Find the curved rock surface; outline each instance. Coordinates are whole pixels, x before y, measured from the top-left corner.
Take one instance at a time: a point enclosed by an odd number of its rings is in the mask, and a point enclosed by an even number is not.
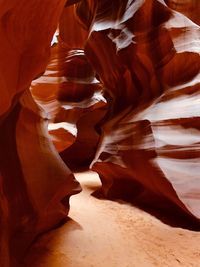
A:
[[[200,28],[180,13],[174,12],[165,5],[164,1],[153,0],[147,1],[117,1],[115,9],[113,1],[100,1],[94,2],[89,0],[78,3],[77,10],[81,21],[91,30],[86,47],[86,54],[102,80],[109,97],[110,109],[108,121],[102,127],[103,133],[97,153],[91,168],[99,173],[102,183],[102,194],[107,197],[123,198],[133,201],[141,200],[155,205],[165,199],[173,203],[183,210],[196,218],[200,218],[199,200],[200,181],[199,177],[200,149],[199,145],[200,107],[199,101],[200,97]],[[90,11],[86,21],[81,12],[87,8]]]
[[[200,2],[197,0],[183,0],[185,1],[179,0],[165,0],[165,1],[169,7],[177,11],[182,13],[188,17],[193,21],[198,24],[200,24],[200,15],[199,17],[200,11]]]
[[[88,37],[89,32],[87,28],[81,27],[80,22],[79,22],[75,13],[75,6],[65,7],[60,20],[59,29],[59,44],[60,48],[59,67],[61,71],[63,81],[60,82],[57,98],[60,104],[60,109],[55,119],[55,123],[67,123],[65,128],[71,129],[75,134],[75,138],[73,144],[60,150],[60,154],[65,163],[72,169],[76,170],[82,168],[88,167],[95,155],[100,136],[98,130],[98,125],[105,115],[107,111],[107,105],[105,97],[104,97],[102,84],[96,79],[96,74],[90,63],[87,59],[83,50]],[[59,140],[64,143],[65,137]],[[58,131],[56,135],[60,135]]]
[[[74,50],[69,50],[65,47],[65,43],[60,43],[52,47],[52,54],[51,59],[44,74],[39,78],[32,82],[31,91],[34,98],[47,115],[50,121],[48,127],[51,138],[56,148],[67,165],[74,169],[88,167],[94,157],[100,136],[95,127],[104,117],[107,110],[107,105],[105,97],[103,95],[103,88],[99,81],[95,78],[95,74],[85,56],[84,51],[80,49]]]
[[[101,195],[111,198],[122,198],[132,202],[158,206],[177,207],[191,218],[200,220],[200,163],[200,34],[198,10],[199,6],[197,1],[189,1],[181,8],[177,5],[178,1],[150,0],[84,0],[80,1],[74,0],[28,0],[1,0],[0,5],[0,28],[1,40],[0,59],[0,187],[0,266],[5,267],[17,267],[28,247],[37,235],[60,223],[68,214],[70,196],[79,192],[81,188],[66,164],[73,168],[88,165],[93,158],[91,168],[99,173],[102,182]],[[59,44],[50,48],[51,41],[59,22]],[[180,10],[183,14],[174,11],[168,7]],[[32,81],[31,93],[29,89]]]
[[[92,68],[86,58],[83,51],[79,50],[72,50],[66,55],[65,62],[65,76],[66,80],[60,86],[58,93],[58,97],[60,105],[60,109],[55,119],[55,123],[68,123],[69,127],[73,129],[76,133],[76,138],[72,145],[60,151],[60,154],[65,163],[72,169],[88,167],[95,155],[100,136],[96,127],[106,114],[107,110],[107,105],[105,97],[103,95],[103,89],[101,83],[96,79]]]
[[[97,126],[107,112],[107,105],[106,100],[103,94],[103,88],[100,82],[96,79],[94,71],[81,48],[73,49],[69,49],[70,45],[82,47],[83,43],[76,40],[73,41],[69,34],[69,43],[67,37],[65,37],[65,32],[61,27],[58,39],[58,44],[54,44],[51,50],[51,59],[44,74],[40,77],[32,82],[31,91],[35,100],[47,115],[50,121],[48,127],[51,138],[56,148],[67,166],[73,169],[81,169],[89,166],[95,155],[100,136],[98,132]],[[68,12],[64,12],[61,18],[61,22],[63,17]],[[71,21],[71,17],[69,17],[69,22]],[[63,36],[65,40],[61,37]]]
[[[3,0],[0,4],[0,18],[1,22],[0,29],[1,38],[0,61],[0,91],[1,95],[0,102],[0,210],[1,214],[0,223],[1,230],[0,241],[0,266],[5,267],[17,267],[27,248],[37,235],[53,227],[66,218],[69,208],[69,197],[74,194],[80,192],[80,188],[73,175],[63,162],[51,142],[47,131],[48,119],[45,114],[34,101],[29,91],[29,87],[33,79],[41,74],[45,69],[49,58],[50,44],[65,2],[61,0],[47,1],[29,1]]]

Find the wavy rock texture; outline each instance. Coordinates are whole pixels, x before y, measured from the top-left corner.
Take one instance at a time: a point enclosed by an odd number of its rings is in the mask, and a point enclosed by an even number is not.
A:
[[[51,228],[57,224],[68,215],[69,207],[69,197],[73,194],[78,193],[80,189],[72,174],[61,160],[53,145],[49,140],[47,129],[47,120],[42,115],[28,91],[23,96],[18,104],[4,121],[1,127],[1,169],[3,188],[3,197],[8,204],[7,211],[7,222],[9,234],[9,248],[14,258],[20,259],[28,245],[38,234]],[[15,267],[18,263],[13,263]]]
[[[134,202],[141,200],[146,203],[154,205],[164,203],[165,199],[185,212],[199,219],[200,215],[199,202],[200,179],[199,175],[200,171],[200,137],[199,133],[200,121],[200,78],[199,74],[200,68],[200,28],[180,13],[174,12],[165,5],[164,1],[153,0],[149,1],[103,1],[95,2],[88,0],[77,4],[77,13],[85,27],[92,29],[85,49],[88,57],[104,84],[110,105],[109,120],[102,126],[103,134],[91,169],[99,173],[102,183],[102,188],[101,192],[105,197],[124,198]],[[88,14],[83,16],[83,10],[88,10]]]
[[[96,150],[100,137],[97,126],[106,114],[107,108],[107,104],[104,96],[103,95],[103,88],[100,82],[95,78],[96,74],[87,59],[83,50],[88,37],[89,31],[80,25],[75,14],[75,6],[64,8],[60,21],[59,28],[59,46],[60,44],[59,69],[61,70],[62,80],[59,87],[57,98],[60,104],[60,109],[55,119],[55,123],[67,123],[65,126],[73,131],[75,139],[72,145],[64,149],[60,150],[60,154],[65,163],[72,169],[77,169],[88,167],[95,155]],[[60,141],[63,143],[64,139]],[[59,135],[58,130],[57,133]]]
[[[182,13],[188,17],[193,21],[199,25],[200,23],[200,15],[199,17],[200,11],[200,2],[197,0],[165,0],[168,6],[177,11]]]
[[[102,93],[102,87],[98,80],[95,77],[93,71],[82,50],[70,51],[65,58],[65,74],[66,80],[61,85],[58,92],[58,97],[61,107],[55,119],[56,124],[64,122],[69,123],[69,126],[76,130],[76,138],[73,144],[69,147],[60,151],[60,155],[68,166],[73,169],[88,167],[94,157],[99,140],[99,135],[95,127],[103,118],[107,110],[107,106],[106,101]]]
[[[111,198],[123,198],[130,201],[147,203],[154,206],[166,204],[168,208],[175,206],[193,218],[200,219],[199,197],[200,181],[200,139],[199,135],[200,123],[200,54],[200,35],[198,9],[198,2],[177,6],[178,1],[166,1],[169,6],[180,11],[194,21],[171,9],[166,5],[164,0],[104,0],[100,1],[86,0],[78,1],[50,0],[1,0],[0,5],[0,32],[1,36],[0,63],[0,191],[0,258],[2,267],[17,267],[28,246],[39,233],[46,231],[56,225],[67,216],[69,208],[69,197],[79,192],[80,188],[73,175],[65,164],[71,167],[84,166],[90,163],[98,146],[91,168],[99,173],[102,183],[101,195]],[[50,42],[60,20],[59,44],[50,49]],[[52,58],[44,74],[50,54]],[[30,93],[29,88],[33,79],[32,88]],[[75,11],[80,20],[76,19]],[[58,151],[65,162],[61,160]]]
[[[0,210],[1,214],[0,223],[0,263],[1,267],[17,266],[28,246],[38,234],[51,228],[57,224],[67,216],[69,208],[69,197],[80,191],[79,185],[71,172],[62,161],[50,140],[47,130],[48,121],[46,115],[33,100],[28,89],[32,80],[44,71],[49,57],[50,43],[65,2],[61,0],[47,1],[34,0],[26,1],[7,0],[0,3],[0,18],[1,22],[0,29],[1,38],[0,61],[0,90],[1,94],[0,103]]]
[[[54,144],[67,166],[74,169],[87,167],[94,158],[98,142],[100,137],[95,127],[103,118],[107,110],[107,106],[106,101],[102,93],[102,86],[99,81],[95,78],[95,74],[84,54],[84,51],[80,49],[72,50],[68,50],[64,42],[60,40],[58,44],[52,47],[52,54],[51,59],[44,74],[39,78],[33,81],[31,89],[32,94],[37,103],[42,107],[50,120],[48,127],[51,138]]]
[[[33,81],[31,89],[33,96],[37,102],[45,111],[51,121],[49,125],[49,132],[56,148],[60,153],[61,157],[68,166],[73,169],[81,169],[89,166],[95,155],[100,136],[96,127],[103,118],[107,110],[107,106],[101,83],[96,79],[94,71],[87,59],[84,53],[83,48],[88,36],[88,31],[82,28],[75,18],[74,6],[64,8],[60,21],[59,28],[58,44],[54,45],[51,50],[51,59],[44,74],[39,78]],[[80,34],[75,34],[76,31]]]

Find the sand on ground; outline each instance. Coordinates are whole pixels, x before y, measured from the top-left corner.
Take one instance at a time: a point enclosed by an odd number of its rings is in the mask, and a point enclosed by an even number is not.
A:
[[[82,193],[72,197],[70,201],[71,207],[69,216],[71,219],[59,228],[53,230],[39,238],[30,251],[26,261],[26,266],[31,267],[153,267],[157,266],[162,267],[200,267],[200,233],[179,228],[175,228],[168,226],[149,214],[137,208],[126,203],[120,203],[107,200],[100,200],[90,195],[101,185],[96,173],[90,172],[76,174],[76,177],[80,182],[83,188]]]

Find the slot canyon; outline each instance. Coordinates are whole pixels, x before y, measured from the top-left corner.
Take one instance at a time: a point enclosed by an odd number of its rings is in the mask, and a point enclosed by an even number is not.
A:
[[[1,41],[0,46],[0,228],[0,267],[200,267],[200,0],[0,0]]]

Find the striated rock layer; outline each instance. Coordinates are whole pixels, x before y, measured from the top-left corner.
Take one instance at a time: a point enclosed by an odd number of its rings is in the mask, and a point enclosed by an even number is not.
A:
[[[96,125],[100,122],[105,115],[107,108],[106,101],[103,95],[102,86],[99,81],[95,77],[94,73],[82,50],[70,50],[65,57],[65,73],[66,81],[60,84],[60,87],[58,93],[58,97],[60,104],[60,109],[55,119],[55,123],[62,123],[63,121],[70,124],[76,131],[76,137],[74,143],[70,146],[59,152],[64,161],[70,168],[74,169],[88,167],[94,157],[99,139],[99,134],[96,129]]]
[[[97,126],[104,116],[107,110],[106,100],[103,94],[103,88],[101,83],[96,78],[96,74],[86,57],[83,49],[88,36],[88,30],[82,28],[75,16],[74,10],[74,6],[66,6],[63,11],[60,19],[58,41],[51,47],[51,59],[44,74],[40,77],[32,82],[31,91],[35,100],[43,109],[47,113],[50,120],[49,129],[49,133],[54,144],[67,166],[73,169],[81,169],[89,166],[95,155],[96,150],[100,137]],[[76,36],[75,32],[79,33]]]
[[[157,0],[84,0],[80,1],[74,0],[33,0],[3,0],[0,4],[0,28],[1,40],[0,59],[0,198],[0,263],[2,267],[17,267],[29,245],[39,233],[46,231],[61,222],[68,214],[70,196],[79,192],[80,188],[73,175],[66,165],[73,167],[87,166],[93,158],[91,168],[99,173],[102,183],[101,195],[112,198],[123,198],[132,202],[141,200],[154,206],[168,201],[190,216],[199,220],[200,216],[199,194],[200,188],[200,137],[199,133],[200,125],[200,35],[198,9],[198,2],[196,2],[195,15],[188,8],[190,4],[182,6],[181,12],[191,18],[193,22],[183,15],[170,9],[165,2],[171,7],[180,10],[171,1]],[[50,48],[51,40],[60,20],[59,44]]]
[[[72,169],[88,168],[95,155],[96,150],[99,140],[98,124],[104,117],[107,110],[107,106],[105,98],[103,94],[103,88],[101,83],[96,78],[96,74],[90,63],[86,57],[83,49],[88,37],[89,31],[81,26],[75,14],[75,6],[67,6],[64,8],[59,25],[59,69],[62,70],[62,80],[60,83],[57,98],[60,104],[60,109],[55,119],[55,123],[67,123],[66,128],[71,128],[72,126],[75,131],[75,138],[73,144],[59,152],[65,163]],[[61,141],[61,144],[64,140],[64,137]]]
[[[32,80],[44,71],[49,57],[50,43],[65,2],[61,0],[46,1],[35,0],[25,1],[8,0],[0,2],[0,18],[1,22],[0,29],[1,38],[0,61],[0,90],[1,94],[0,101],[0,210],[1,214],[0,221],[0,266],[5,267],[17,267],[27,248],[36,236],[40,233],[46,231],[59,223],[67,216],[69,208],[69,197],[74,194],[80,192],[80,188],[73,175],[63,162],[50,140],[47,129],[48,119],[46,115],[34,101],[29,91],[29,87]]]
[[[193,21],[198,24],[200,24],[200,2],[197,0],[165,0],[165,1],[169,7],[177,11],[182,13],[188,17]]]
[[[35,100],[48,116],[50,122],[48,126],[50,136],[57,150],[60,154],[67,166],[74,169],[88,167],[94,157],[99,139],[99,134],[97,131],[96,126],[104,116],[107,110],[107,106],[105,98],[103,95],[103,88],[99,81],[95,78],[95,74],[91,66],[86,58],[83,50],[79,49],[70,50],[66,47],[66,43],[59,39],[59,43],[51,48],[51,59],[44,74],[39,78],[32,82],[31,91]]]
[[[124,1],[94,1],[86,0],[77,4],[77,13],[85,27],[91,30],[85,49],[87,56],[99,75],[107,93],[110,111],[107,122],[102,125],[103,134],[94,160],[91,169],[98,172],[102,182],[102,194],[107,197],[122,198],[133,201],[140,199],[149,204],[155,205],[164,203],[165,199],[185,212],[199,219],[200,217],[199,199],[200,183],[200,137],[199,133],[200,121],[200,30],[198,26],[181,14],[173,11],[166,6],[162,0]]]

